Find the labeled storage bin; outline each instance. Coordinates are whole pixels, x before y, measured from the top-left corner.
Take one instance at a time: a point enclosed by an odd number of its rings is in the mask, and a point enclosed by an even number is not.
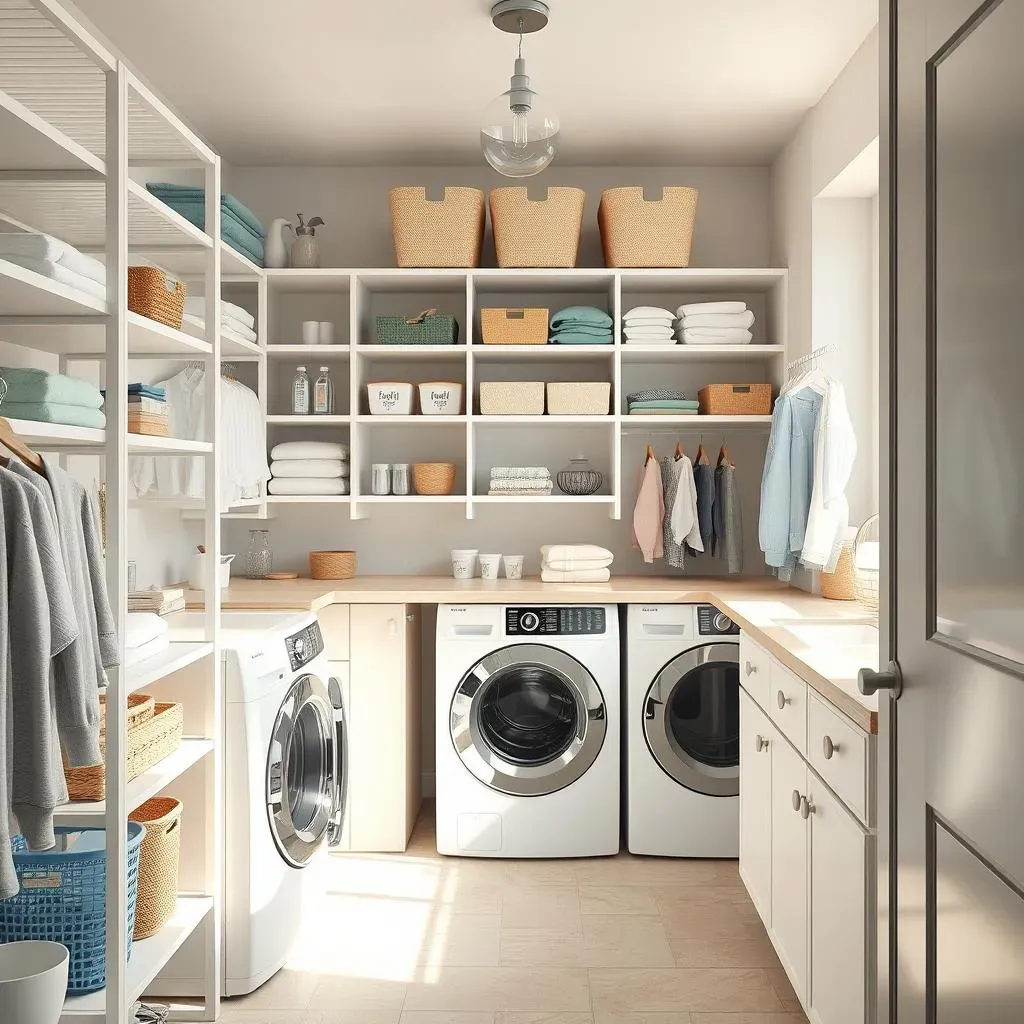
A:
[[[62,943],[69,951],[68,994],[80,994],[103,989],[106,981],[106,830],[59,827],[54,829],[57,844],[52,850],[31,853],[21,835],[11,839],[13,860],[20,887],[19,894],[0,902],[0,943],[28,940],[42,940]],[[146,829],[136,822],[127,822],[127,929],[129,958],[131,954],[138,887],[140,849]]]
[[[432,308],[421,311],[417,316],[409,318],[394,316],[378,316],[375,321],[378,345],[438,345],[455,344],[459,335],[459,325],[454,316],[449,314],[439,314]]]
[[[335,550],[333,551],[310,551],[309,556],[310,578],[317,580],[329,580],[350,579],[356,575],[357,561],[356,552],[351,550]]]
[[[484,344],[507,345],[532,344],[542,345],[547,343],[549,327],[549,310],[545,308],[513,308],[498,307],[481,309],[480,314],[482,340]]]
[[[187,288],[185,284],[172,278],[157,267],[138,266],[128,268],[128,306],[129,310],[177,329],[181,329]]]
[[[527,187],[516,186],[492,189],[489,195],[492,225],[498,266],[502,268],[571,268],[576,266],[585,197],[583,189],[568,187],[549,187],[543,200],[529,200]]]
[[[182,803],[170,797],[153,797],[129,814],[129,820],[144,825],[145,833],[141,844],[138,879],[138,891],[133,938],[144,939],[156,934],[169,920],[177,904],[178,872],[180,853]]]
[[[698,390],[699,412],[704,415],[767,415],[771,413],[772,385],[767,383],[753,384],[712,384]]]
[[[420,412],[425,415],[460,415],[462,408],[462,400],[463,384],[456,382],[439,382],[426,382],[418,384]]]
[[[413,384],[405,382],[378,382],[367,384],[368,405],[371,415],[408,415],[412,414],[413,398]]]
[[[550,382],[546,384],[547,396],[547,411],[549,415],[608,415],[610,406],[611,382]]]
[[[444,187],[442,200],[427,200],[425,187],[395,187],[389,191],[396,265],[403,268],[474,268],[479,266],[483,242],[485,219],[485,199],[482,190],[466,187]]]
[[[436,496],[450,495],[454,489],[456,474],[456,464],[448,462],[438,462],[434,463],[414,463],[411,468],[412,472],[412,483],[416,494]]]
[[[528,382],[486,381],[479,384],[479,399],[480,413],[484,415],[543,415],[545,402],[545,382]]]
[[[644,199],[644,190],[640,187],[620,187],[603,190],[598,213],[598,220],[606,266],[616,268],[655,268],[662,267],[681,268],[689,265],[698,194],[697,190],[689,187],[668,187],[663,189],[662,199],[650,201]]]

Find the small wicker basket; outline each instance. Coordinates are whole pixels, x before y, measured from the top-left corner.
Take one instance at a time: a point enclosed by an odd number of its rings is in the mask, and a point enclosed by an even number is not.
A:
[[[598,218],[606,266],[630,268],[685,267],[689,265],[692,239],[698,196],[697,190],[689,187],[666,187],[660,200],[646,201],[642,187],[620,187],[603,190],[599,207]]]
[[[856,599],[854,579],[853,551],[852,542],[843,545],[835,570],[831,573],[819,573],[819,583],[820,593],[823,598],[833,600],[852,601]]]
[[[527,187],[517,186],[492,189],[489,195],[492,225],[498,266],[502,268],[571,268],[576,266],[585,196],[583,189],[569,187],[550,187],[544,200],[530,201]]]
[[[310,551],[309,556],[310,578],[318,580],[327,580],[350,579],[356,575],[357,561],[356,551],[347,550],[335,550],[333,551]]]
[[[772,385],[767,383],[755,383],[753,384],[711,384],[698,390],[699,411],[703,415],[770,415],[771,409]]]
[[[128,267],[128,309],[134,312],[177,329],[182,327],[184,307],[187,289],[185,284],[172,278],[159,268],[142,266]]]
[[[880,604],[880,570],[879,566],[880,520],[879,513],[874,513],[859,528],[854,541],[853,557],[855,598],[870,611],[878,612]]]
[[[549,322],[549,310],[545,308],[510,308],[498,307],[481,309],[480,314],[482,340],[484,344],[497,345],[544,345],[548,342]]]
[[[546,384],[547,394],[547,411],[549,415],[607,415],[609,411],[611,387],[610,382],[550,382]]]
[[[389,191],[396,265],[403,268],[425,267],[432,268],[474,268],[479,266],[483,242],[485,219],[485,197],[481,190],[465,187],[444,187],[443,199],[436,201],[427,200],[424,187],[396,187]]]
[[[454,489],[456,474],[456,464],[447,462],[415,463],[411,466],[413,487],[418,495],[450,495]]]
[[[422,310],[416,317],[406,318],[395,316],[378,316],[375,321],[377,338],[377,343],[383,345],[450,345],[457,341],[459,334],[459,325],[454,316],[447,314],[438,314],[436,308]]]
[[[479,384],[479,412],[483,415],[543,415],[545,407],[545,384],[541,381],[534,382],[512,381],[484,381]]]
[[[168,797],[153,797],[129,814],[129,820],[142,824],[146,829],[141,848],[136,913],[133,934],[134,939],[145,939],[157,933],[169,920],[177,904],[178,876],[180,849],[182,803],[176,799]]]

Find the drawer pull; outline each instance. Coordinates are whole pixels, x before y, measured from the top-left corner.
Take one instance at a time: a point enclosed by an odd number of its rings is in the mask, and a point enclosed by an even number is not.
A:
[[[782,690],[780,689],[777,694],[777,705],[779,710],[784,710],[787,704],[792,704],[792,698],[787,698]]]
[[[802,797],[798,790],[793,789],[791,798],[793,809],[798,812],[801,810]]]
[[[823,738],[823,754],[826,759],[831,759],[840,749],[839,744],[834,743],[830,736],[826,734]]]
[[[800,809],[800,814],[803,820],[807,820],[812,813],[815,813],[815,806],[810,802],[806,796],[801,798]]]
[[[758,753],[769,748],[769,740],[758,733],[755,738],[755,748]]]
[[[758,667],[749,660],[745,660],[745,675],[748,677],[758,672]]]

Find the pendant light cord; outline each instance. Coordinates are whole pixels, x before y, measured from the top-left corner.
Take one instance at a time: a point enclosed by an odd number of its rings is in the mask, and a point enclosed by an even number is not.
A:
[[[522,57],[523,33],[523,29],[524,21],[522,17],[518,18],[519,34],[518,57],[520,60]]]

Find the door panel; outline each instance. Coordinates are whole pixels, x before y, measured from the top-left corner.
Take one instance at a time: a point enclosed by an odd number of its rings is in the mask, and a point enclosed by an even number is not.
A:
[[[771,928],[772,890],[772,750],[777,732],[747,693],[740,691],[740,826],[739,869],[748,890],[766,927]]]

